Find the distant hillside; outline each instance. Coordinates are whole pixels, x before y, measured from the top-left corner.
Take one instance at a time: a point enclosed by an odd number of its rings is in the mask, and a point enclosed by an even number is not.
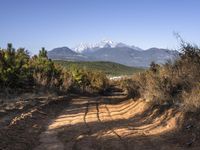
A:
[[[75,65],[79,68],[86,68],[90,70],[94,70],[103,72],[108,75],[112,76],[127,75],[131,75],[137,72],[140,72],[145,70],[141,68],[131,67],[130,67],[116,63],[110,62],[100,62],[102,61],[96,62],[76,62],[68,61],[56,60],[54,61],[58,64],[60,64],[68,69],[70,69],[71,66]]]
[[[159,64],[163,64],[168,61],[166,60],[171,60],[173,61],[177,56],[178,58],[179,52],[177,51],[173,51],[166,49],[152,48],[145,50],[135,46],[130,46],[123,43],[115,43],[111,41],[106,41],[93,45],[80,45],[72,50],[67,47],[64,47],[56,48],[48,52],[49,59],[50,58],[54,60],[76,61],[98,61],[113,62],[122,64],[127,66],[136,67],[149,67],[150,63],[153,61]]]
[[[128,47],[117,47],[113,48],[107,47],[109,48],[101,48],[95,51],[88,53],[87,52],[87,56],[94,58],[98,61],[109,61],[119,63],[127,66],[142,67],[148,67],[151,63],[153,61],[156,63],[160,64],[164,64],[167,60],[173,60],[178,56],[178,52],[176,51],[172,51],[165,49],[153,48],[146,50],[136,50],[132,48]]]
[[[59,47],[61,48],[56,48],[50,51],[48,51],[48,57],[54,60],[65,60],[72,61],[70,60],[75,61],[85,61],[89,59],[88,57],[82,54],[78,53],[77,53],[73,51],[67,47]]]

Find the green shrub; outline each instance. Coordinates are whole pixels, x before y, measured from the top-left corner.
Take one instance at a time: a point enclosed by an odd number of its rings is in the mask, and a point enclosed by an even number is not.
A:
[[[30,71],[28,63],[29,60],[29,56],[28,52],[21,48],[16,51],[12,46],[12,44],[8,44],[8,45],[7,49],[1,49],[0,52],[0,87],[3,88],[7,88],[14,87],[12,88],[18,87],[22,87],[28,83],[30,75]]]
[[[44,54],[42,53],[45,53],[44,50],[40,51],[39,56],[35,56],[31,59],[30,60],[30,66],[34,81],[35,84],[40,86],[47,87],[58,87],[59,85],[59,80],[62,69],[57,67],[57,69],[54,63]]]
[[[74,85],[76,88],[77,89],[81,89],[82,92],[95,93],[99,93],[104,92],[107,88],[109,84],[109,82],[105,74],[101,73],[102,72],[93,71],[85,69],[81,69],[74,65],[71,68],[72,76],[74,80]]]

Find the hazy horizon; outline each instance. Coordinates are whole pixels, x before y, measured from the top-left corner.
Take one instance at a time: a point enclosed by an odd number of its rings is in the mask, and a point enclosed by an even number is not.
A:
[[[2,0],[0,6],[1,6],[0,13],[1,26],[0,31],[1,38],[0,41],[0,47],[6,47],[7,42],[13,43],[14,47],[24,47],[29,50],[35,55],[41,47],[45,47],[48,51],[56,47],[67,46],[71,48],[81,43],[95,43],[103,39],[111,40],[137,46],[143,49],[154,47],[174,49],[178,46],[177,39],[173,36],[173,32],[178,32],[185,40],[199,45],[200,44],[198,36],[200,35],[200,29],[199,31],[200,22],[198,19],[200,12],[199,8],[200,1],[196,0],[191,1],[187,0],[170,0],[166,1],[158,0],[151,1],[147,0],[108,0],[95,0],[91,1],[87,0],[83,1],[79,0],[56,0],[58,1],[50,0],[21,0],[17,1],[13,0]]]

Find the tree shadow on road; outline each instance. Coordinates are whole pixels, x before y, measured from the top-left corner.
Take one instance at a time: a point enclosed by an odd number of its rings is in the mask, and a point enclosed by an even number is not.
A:
[[[187,142],[189,141],[188,137],[183,137],[180,131],[183,129],[178,129],[175,127],[181,127],[183,121],[183,117],[178,118],[179,111],[176,109],[167,107],[160,109],[157,107],[150,107],[144,111],[141,111],[141,113],[134,113],[134,111],[140,107],[142,102],[133,101],[133,100],[124,101],[125,97],[115,99],[114,97],[104,97],[105,99],[102,100],[98,97],[89,100],[88,101],[86,97],[79,101],[86,101],[84,104],[77,103],[77,108],[74,103],[74,107],[79,109],[75,110],[69,111],[64,114],[57,120],[58,124],[70,119],[71,122],[56,127],[51,129],[56,131],[57,135],[60,140],[64,144],[66,149],[76,149],[74,150],[83,149],[103,149],[107,150],[114,149],[131,150],[138,149],[180,149],[180,150],[188,148]],[[194,145],[198,147],[198,144],[192,144]],[[115,101],[114,106],[112,101]]]

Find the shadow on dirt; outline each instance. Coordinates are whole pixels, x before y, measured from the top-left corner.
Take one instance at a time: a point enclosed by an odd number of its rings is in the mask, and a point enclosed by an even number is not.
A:
[[[170,150],[196,149],[200,149],[200,144],[197,131],[197,126],[193,125],[199,121],[193,122],[187,119],[192,116],[184,116],[181,118],[176,117],[179,112],[178,109],[166,107],[161,108],[156,106],[152,107],[149,107],[143,111],[143,105],[138,101],[128,100],[125,94],[121,91],[114,89],[110,94],[102,96],[88,96],[74,97],[71,102],[68,98],[61,101],[56,101],[44,106],[38,108],[30,115],[17,122],[17,123],[5,128],[0,128],[0,149],[7,150],[23,150],[32,149],[41,144],[38,138],[41,133],[45,131],[47,126],[49,126],[52,120],[59,125],[48,129],[52,132],[56,132],[56,135],[60,141],[64,144],[65,149],[70,150],[113,150],[153,150],[151,149],[160,150],[160,149],[165,150],[172,149]]]

